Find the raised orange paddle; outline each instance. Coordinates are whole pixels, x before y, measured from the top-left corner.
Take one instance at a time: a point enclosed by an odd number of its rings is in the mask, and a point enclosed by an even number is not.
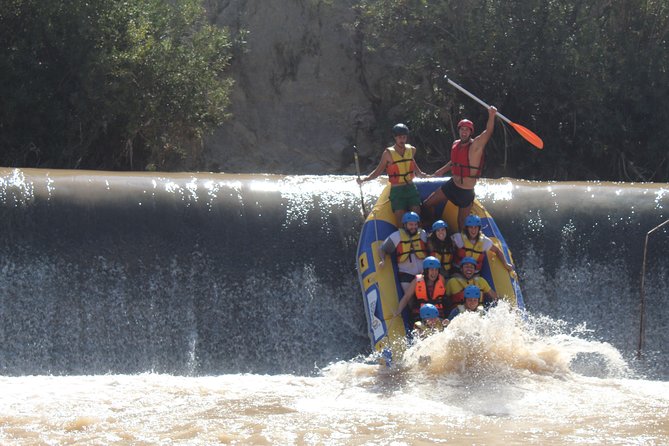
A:
[[[513,122],[497,111],[497,116],[512,127],[526,140],[539,149],[543,149],[544,145],[542,139],[532,131],[521,125]],[[450,79],[446,76],[443,77],[453,86],[486,108],[491,107],[480,99]]]

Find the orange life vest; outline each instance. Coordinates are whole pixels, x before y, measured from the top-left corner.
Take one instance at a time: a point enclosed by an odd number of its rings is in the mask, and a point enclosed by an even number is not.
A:
[[[427,254],[427,250],[426,243],[421,238],[421,233],[419,230],[414,236],[410,236],[404,228],[399,229],[400,237],[400,241],[396,248],[397,262],[402,263],[408,261],[411,254],[413,254],[420,259],[424,259]]]
[[[444,279],[440,274],[438,277],[433,286],[432,292],[431,296],[428,296],[428,289],[427,284],[423,275],[416,275],[416,282],[415,293],[416,299],[419,305],[417,305],[414,312],[419,314],[420,308],[422,305],[430,303],[434,305],[439,311],[440,317],[444,318],[444,311],[443,298],[446,292],[446,288]]]
[[[465,144],[461,143],[461,140],[457,140],[452,144],[451,155],[451,159],[452,167],[451,171],[454,176],[476,178],[481,177],[484,160],[483,153],[480,162],[480,166],[473,166],[469,164],[469,150],[472,140]]]
[[[393,162],[386,167],[386,172],[392,185],[401,185],[410,183],[413,179],[416,166],[413,156],[413,146],[407,144],[405,147],[404,154],[400,155],[395,149],[394,147],[388,147],[387,149],[390,153]]]

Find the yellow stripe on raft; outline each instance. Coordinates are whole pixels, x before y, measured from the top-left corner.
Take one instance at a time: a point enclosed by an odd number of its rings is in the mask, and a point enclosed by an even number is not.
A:
[[[385,338],[378,342],[375,347],[380,351],[384,348],[388,347],[387,342],[394,345],[396,340],[401,340],[403,343],[406,338],[406,333],[402,317],[400,316],[393,320],[392,315],[396,309],[402,296],[398,295],[396,279],[390,256],[386,256],[384,266],[379,269],[379,249],[384,240],[378,240],[372,244],[372,250],[376,271],[373,275],[378,286],[383,315],[385,321],[387,325],[389,339]],[[389,197],[391,186],[389,185],[384,189],[366,220],[374,224],[374,220],[387,222],[394,226],[396,225],[395,216],[391,208]],[[369,288],[365,284],[365,289]]]

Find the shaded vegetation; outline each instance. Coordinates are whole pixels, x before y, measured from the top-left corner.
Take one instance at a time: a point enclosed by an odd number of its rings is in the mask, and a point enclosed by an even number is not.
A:
[[[485,109],[447,84],[445,74],[516,121],[543,137],[545,150],[536,150],[507,126],[498,124],[488,149],[485,177],[506,176],[533,179],[580,180],[669,181],[669,110],[664,104],[669,97],[669,3],[659,0],[349,0],[346,5],[355,4],[357,19],[352,25],[360,84],[373,107],[379,129],[388,129],[397,121],[406,121],[413,130],[411,142],[420,148],[421,166],[430,171],[447,161],[457,121],[467,115],[481,128],[486,118]],[[230,4],[213,0],[152,0],[68,1],[6,0],[0,10],[0,165],[6,166],[144,170],[200,169],[203,137],[224,122],[232,84],[228,69],[232,54],[244,45],[207,21],[203,5],[219,14]],[[318,5],[329,8],[347,7],[335,2],[319,0]]]
[[[669,4],[662,0],[522,0],[360,0],[358,7],[357,35],[361,42],[360,58],[388,61],[382,81],[370,86],[378,116],[387,116],[386,128],[396,119],[407,120],[414,131],[413,141],[428,152],[423,164],[430,165],[448,158],[448,152],[455,135],[454,125],[463,116],[470,116],[481,127],[485,122],[485,110],[473,101],[450,87],[443,78],[445,74],[491,104],[512,120],[533,130],[543,138],[546,148],[542,151],[535,150],[512,130],[498,125],[489,147],[486,176],[503,175],[534,179],[592,179],[636,181],[669,181],[669,112],[665,102],[669,97]]]
[[[7,0],[0,10],[0,165],[13,166],[112,169],[169,169],[175,165],[183,165],[184,159],[197,160],[203,136],[225,120],[231,81],[224,76],[231,52],[229,39],[225,31],[208,23],[200,0],[169,2],[157,0],[94,1],[86,0]]]

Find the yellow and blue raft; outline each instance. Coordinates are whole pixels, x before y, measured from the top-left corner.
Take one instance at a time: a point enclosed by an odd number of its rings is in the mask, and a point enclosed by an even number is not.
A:
[[[357,269],[362,291],[368,325],[368,331],[373,350],[382,351],[398,347],[403,349],[411,329],[406,314],[393,319],[392,315],[403,295],[398,278],[398,271],[395,256],[391,256],[393,263],[386,261],[383,268],[378,268],[379,260],[379,247],[390,234],[397,230],[389,198],[390,184],[384,189],[362,226],[357,252]],[[479,275],[485,278],[501,299],[520,309],[525,309],[521,291],[515,275],[508,272],[494,254],[488,252]],[[508,262],[513,264],[511,253],[494,220],[478,200],[474,200],[471,213],[479,216],[482,221],[482,231],[504,254]],[[415,181],[422,201],[426,199],[430,194],[443,184],[445,180]],[[457,220],[458,208],[450,202],[442,209],[441,218],[448,223],[449,228],[458,228]]]

